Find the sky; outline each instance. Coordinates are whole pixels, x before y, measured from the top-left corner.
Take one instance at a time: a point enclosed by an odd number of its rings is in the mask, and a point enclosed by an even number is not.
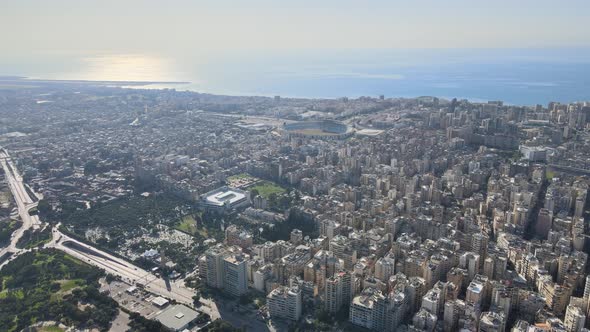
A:
[[[103,0],[99,1],[59,0],[2,0],[0,15],[1,59],[33,55],[69,53],[98,54],[117,54],[140,53],[186,56],[213,56],[242,51],[279,52],[305,50],[346,49],[469,48],[535,48],[590,47],[587,19],[590,6],[589,0],[496,0],[492,1],[470,0],[366,0],[362,1],[340,0],[243,0],[239,1],[219,0],[168,0],[164,1],[142,0]]]
[[[244,0],[0,0],[0,76],[11,75],[33,78],[114,81],[191,82],[181,88],[212,93],[326,97],[388,94],[409,96],[428,95],[500,99],[519,103],[535,103],[540,101],[586,99],[589,83],[585,78],[590,68],[590,34],[587,26],[590,0]]]

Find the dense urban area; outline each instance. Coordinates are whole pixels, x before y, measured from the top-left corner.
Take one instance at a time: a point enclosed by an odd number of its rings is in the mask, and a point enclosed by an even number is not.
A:
[[[590,326],[590,282],[588,260],[590,241],[588,191],[590,183],[590,103],[582,102],[527,106],[506,105],[501,101],[478,102],[430,97],[408,98],[371,97],[326,99],[221,96],[185,91],[111,87],[87,82],[42,82],[34,85],[0,88],[0,331],[379,331],[504,331],[523,332],[556,331],[581,332]]]

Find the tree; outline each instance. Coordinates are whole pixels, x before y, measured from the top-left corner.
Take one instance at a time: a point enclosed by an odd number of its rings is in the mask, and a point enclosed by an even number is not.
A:
[[[52,209],[50,203],[45,199],[40,199],[38,203],[37,208],[39,215],[41,218],[45,219],[44,217],[49,215],[52,211]]]
[[[251,197],[255,197],[259,195],[259,191],[257,189],[253,189],[249,192],[251,193]]]
[[[198,293],[196,294],[192,297],[194,306],[196,307],[200,306],[200,299],[201,297]]]
[[[117,279],[116,278],[113,274],[108,273],[105,278],[106,282],[110,284],[112,282]]]
[[[208,326],[207,331],[212,332],[237,332],[242,331],[242,329],[238,329],[234,327],[229,323],[220,319],[217,319]]]

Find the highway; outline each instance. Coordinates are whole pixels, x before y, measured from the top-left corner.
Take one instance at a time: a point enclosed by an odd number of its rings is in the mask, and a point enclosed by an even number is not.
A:
[[[56,226],[53,230],[53,238],[51,242],[45,245],[45,247],[58,249],[89,264],[100,268],[111,274],[118,276],[130,284],[143,285],[146,289],[151,292],[184,304],[193,305],[192,297],[195,293],[194,291],[170,282],[170,289],[167,288],[164,280],[143,269],[128,262],[70,237],[61,233]]]
[[[29,213],[30,209],[36,206],[35,200],[31,199],[28,194],[22,181],[22,179],[5,149],[0,149],[0,163],[4,171],[6,180],[11,190],[13,197],[16,202],[19,215],[22,221],[21,227],[13,233],[9,245],[4,248],[0,249],[0,257],[2,257],[9,252],[13,254],[11,259],[13,259],[25,250],[17,249],[16,245],[27,229],[34,228],[39,228],[42,224],[37,215],[31,216]],[[10,261],[11,260],[6,260],[4,263],[0,264],[0,268]]]

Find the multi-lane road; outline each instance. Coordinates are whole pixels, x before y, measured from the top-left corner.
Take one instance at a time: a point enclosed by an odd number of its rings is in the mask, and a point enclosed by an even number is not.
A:
[[[19,215],[22,221],[21,227],[14,232],[7,247],[0,249],[0,257],[4,257],[4,255],[11,254],[15,257],[24,250],[18,249],[16,245],[27,229],[40,227],[42,224],[37,215],[30,215],[29,212],[32,207],[36,206],[36,200],[32,199],[27,192],[21,177],[5,149],[0,149],[0,163],[4,171],[6,180],[11,190],[13,197],[16,202]],[[0,268],[9,261],[7,259],[4,263],[0,264]]]
[[[93,265],[104,270],[108,273],[118,276],[126,282],[144,287],[151,292],[184,304],[192,305],[195,292],[189,288],[173,283],[167,284],[165,280],[143,269],[132,264],[127,261],[72,238],[62,233],[61,233],[56,226],[53,230],[53,238],[45,247],[58,249],[91,265]]]

